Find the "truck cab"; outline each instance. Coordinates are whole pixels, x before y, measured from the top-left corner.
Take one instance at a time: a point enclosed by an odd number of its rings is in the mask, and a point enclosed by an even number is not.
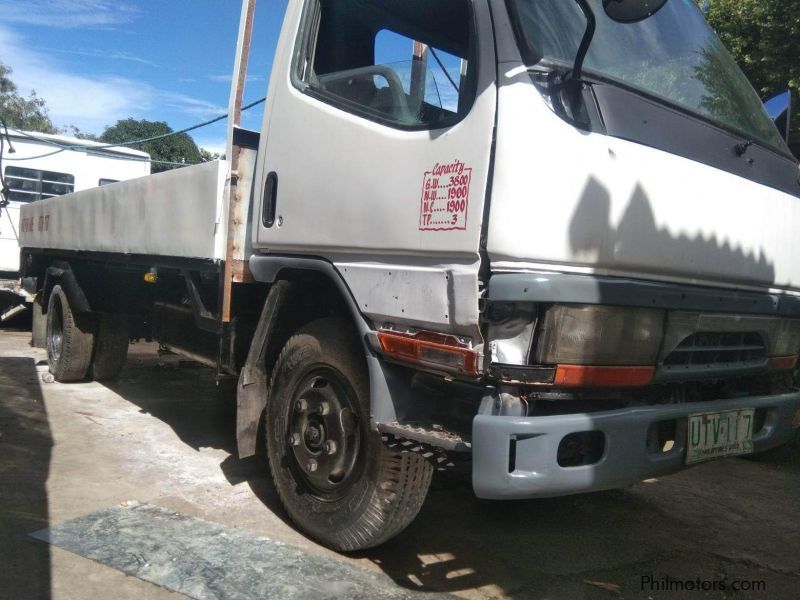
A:
[[[798,405],[791,377],[800,347],[799,265],[791,238],[800,225],[798,166],[749,83],[691,2],[646,3],[639,20],[615,17],[599,2],[526,1],[405,3],[340,1],[290,4],[270,86],[257,172],[257,190],[267,189],[253,232],[254,262],[276,255],[313,254],[331,262],[353,293],[386,358],[487,383],[470,432],[475,490],[483,497],[536,497],[611,487],[719,455],[747,452],[785,441]],[[387,31],[405,42],[411,62],[382,61]],[[707,441],[708,431],[737,427],[746,432],[717,447]],[[454,351],[424,354],[426,334]],[[457,58],[457,68],[445,68],[441,55]],[[442,97],[457,97],[444,108]]]

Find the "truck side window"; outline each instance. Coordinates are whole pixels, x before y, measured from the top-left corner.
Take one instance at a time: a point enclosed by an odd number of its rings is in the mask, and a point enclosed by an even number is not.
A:
[[[9,166],[4,171],[6,182],[9,188],[9,200],[21,202],[29,202],[74,192],[74,176],[70,174]]]
[[[350,112],[392,126],[411,129],[431,129],[451,126],[468,112],[474,98],[475,61],[471,60],[473,44],[472,8],[469,0],[406,0],[376,0],[367,6],[360,0],[310,0],[296,57],[297,61],[293,75],[295,84],[308,93]],[[426,25],[433,22],[445,25],[432,29]]]

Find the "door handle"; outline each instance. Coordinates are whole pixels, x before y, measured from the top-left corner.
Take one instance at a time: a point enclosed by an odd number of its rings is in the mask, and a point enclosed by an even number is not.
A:
[[[268,228],[272,227],[275,221],[276,213],[277,194],[278,186],[278,178],[277,173],[273,171],[268,174],[266,180],[264,190],[262,212],[262,222],[264,226]]]

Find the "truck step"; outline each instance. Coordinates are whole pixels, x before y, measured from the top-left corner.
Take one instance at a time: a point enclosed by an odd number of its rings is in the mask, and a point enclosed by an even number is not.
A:
[[[455,467],[471,456],[471,442],[464,439],[458,434],[445,430],[439,426],[407,424],[397,422],[379,424],[378,429],[387,448],[397,452],[415,453],[430,461],[437,470],[447,470]]]

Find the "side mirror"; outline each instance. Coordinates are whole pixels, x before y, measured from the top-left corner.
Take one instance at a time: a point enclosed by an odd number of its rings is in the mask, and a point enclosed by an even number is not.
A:
[[[790,123],[792,100],[790,89],[777,94],[765,101],[764,104],[768,114],[773,121],[783,137],[788,143],[790,128]]]
[[[667,0],[603,0],[603,7],[608,17],[613,20],[620,23],[634,23],[648,18],[660,10],[667,2]]]

